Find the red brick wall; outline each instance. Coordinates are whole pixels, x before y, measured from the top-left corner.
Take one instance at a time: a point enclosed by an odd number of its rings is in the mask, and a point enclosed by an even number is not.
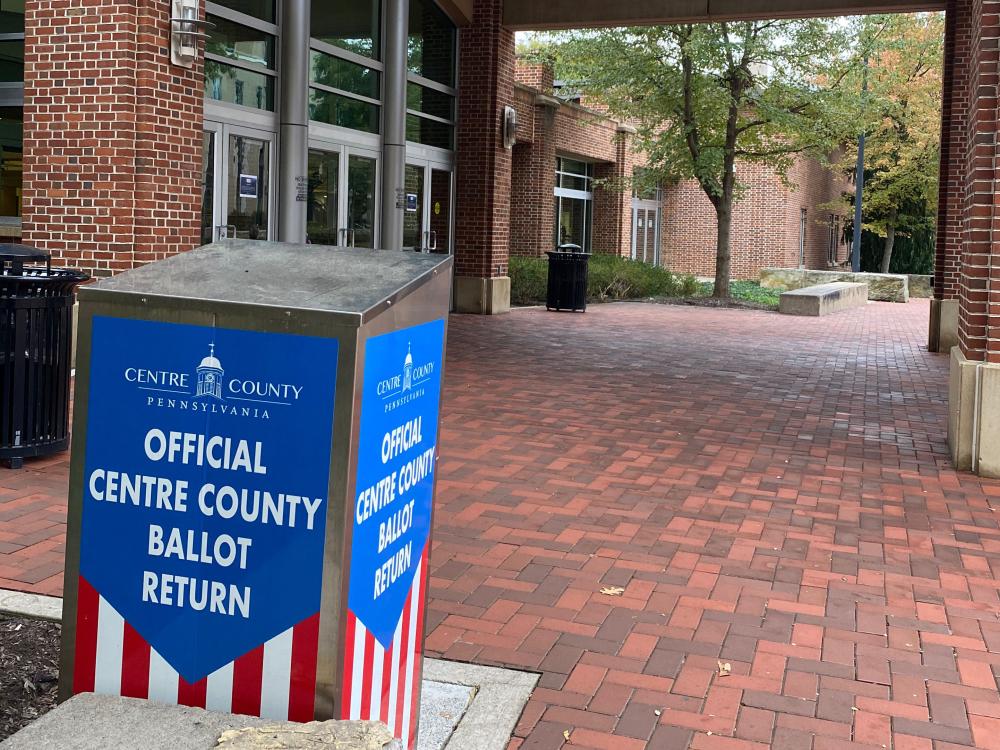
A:
[[[971,0],[972,30],[970,64],[968,71],[970,90],[977,93],[970,104],[966,121],[966,153],[964,163],[964,204],[963,245],[959,281],[959,340],[963,351],[969,359],[1000,362],[1000,249],[993,241],[994,232],[1000,229],[994,203],[997,183],[998,118],[997,113],[998,79],[1000,73],[996,51],[1000,37],[1000,0]],[[959,3],[959,14],[967,7]]]
[[[202,127],[202,68],[182,69],[170,65],[168,54],[168,4],[143,0],[124,3],[107,0],[41,0],[26,4],[23,240],[49,249],[58,260],[103,277],[153,258],[189,249],[198,243],[200,218],[200,143]]]
[[[972,18],[969,0],[948,0],[946,14],[944,53],[941,142],[940,179],[934,282],[934,290],[936,299],[954,299],[958,294],[961,253],[964,193],[964,162],[967,145],[967,131],[965,126],[971,92],[969,70],[972,35]]]
[[[472,24],[461,29],[459,37],[459,85],[456,164],[456,222],[455,275],[486,278],[506,275],[510,240],[511,152],[502,146],[502,114],[505,107],[514,103],[515,44],[513,32],[502,27],[502,0],[475,0]]]
[[[515,74],[515,81],[540,92],[552,95],[554,76],[552,67],[546,64],[528,61],[519,57],[516,61]]]
[[[734,208],[732,232],[732,277],[736,279],[757,279],[761,269],[767,267],[797,267],[799,263],[799,237],[801,209],[807,210],[806,241],[806,265],[811,268],[828,269],[827,257],[830,236],[829,225],[830,210],[820,206],[835,199],[848,184],[811,159],[800,159],[790,170],[791,187],[786,187],[771,169],[759,165],[737,164],[738,181],[748,188]],[[687,180],[665,188],[661,252],[662,264],[672,271],[710,277],[715,273],[716,218],[714,208],[695,181]],[[840,243],[838,255],[841,260],[847,259],[847,247]]]

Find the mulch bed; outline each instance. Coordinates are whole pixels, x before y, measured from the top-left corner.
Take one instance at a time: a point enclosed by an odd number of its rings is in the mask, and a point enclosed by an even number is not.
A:
[[[772,312],[776,311],[775,307],[767,304],[731,298],[725,300],[712,297],[659,297],[657,298],[649,298],[642,301],[658,304],[682,305],[714,308],[737,309],[756,310]]]
[[[0,741],[13,734],[52,708],[56,702],[59,662],[60,625],[54,622],[8,617],[0,614]]]

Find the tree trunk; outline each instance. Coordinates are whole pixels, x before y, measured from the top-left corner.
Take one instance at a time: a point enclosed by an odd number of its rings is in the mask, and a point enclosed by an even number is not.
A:
[[[732,197],[723,197],[716,206],[717,222],[716,265],[715,281],[713,297],[727,300],[730,296],[731,249]]]
[[[887,224],[886,236],[884,242],[880,269],[881,273],[889,273],[894,243],[896,229],[895,224],[897,212],[894,209],[890,214]]]

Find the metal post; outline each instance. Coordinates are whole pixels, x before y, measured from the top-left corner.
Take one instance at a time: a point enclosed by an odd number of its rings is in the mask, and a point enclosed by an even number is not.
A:
[[[855,274],[861,271],[862,208],[862,201],[864,182],[864,165],[865,131],[863,127],[858,139],[858,154],[856,168],[855,206],[854,226],[852,248],[852,270]],[[866,54],[863,62],[862,105],[865,103],[867,88],[868,58]]]
[[[387,0],[385,4],[386,24],[384,55],[382,181],[381,222],[381,247],[390,250],[400,250],[403,245],[403,220],[405,204],[405,170],[406,148],[405,143],[407,55],[409,0]]]
[[[278,241],[305,243],[308,143],[308,109],[310,5],[308,0],[284,0],[281,13],[282,30],[279,75],[280,119],[278,171]]]

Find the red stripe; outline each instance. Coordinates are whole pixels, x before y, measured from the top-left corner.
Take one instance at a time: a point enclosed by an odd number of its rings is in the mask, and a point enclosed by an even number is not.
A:
[[[205,708],[207,692],[207,676],[195,683],[188,683],[184,678],[179,676],[178,679],[178,705]]]
[[[125,621],[123,638],[121,672],[121,695],[125,697],[140,698],[144,699],[148,697],[150,666],[150,646],[129,623]]]
[[[388,720],[392,671],[392,655],[394,644],[393,642],[384,652],[382,672],[382,686],[380,700],[380,714],[379,718],[382,722],[387,724]]]
[[[371,694],[373,675],[374,649],[375,639],[370,631],[366,631],[365,636],[363,670],[363,678],[360,715],[360,720],[369,720],[372,718],[371,707]]]
[[[344,649],[343,686],[342,695],[341,718],[346,721],[351,719],[350,712],[352,693],[353,666],[355,657],[354,650],[356,623],[356,618],[348,608],[345,628]]]
[[[426,545],[422,556],[419,570],[420,582],[415,639],[413,650],[414,666],[413,675],[411,713],[409,734],[410,738],[409,747],[415,748],[416,744],[419,714],[421,682],[425,603],[427,598],[427,586],[429,582],[427,573],[428,545]]]
[[[256,716],[260,716],[264,646],[263,644],[235,660],[233,675],[232,713]]]
[[[399,668],[397,680],[397,702],[394,731],[392,735],[396,738],[403,738],[403,709],[405,701],[406,685],[406,668],[409,649],[408,647],[409,625],[411,605],[410,597],[407,595],[402,617],[401,634],[399,658]]]
[[[288,715],[290,721],[308,722],[314,719],[319,627],[319,612],[297,624],[293,630]]]
[[[95,679],[98,627],[99,593],[80,575],[78,581],[78,595],[74,670],[73,679],[73,693],[93,692]]]

